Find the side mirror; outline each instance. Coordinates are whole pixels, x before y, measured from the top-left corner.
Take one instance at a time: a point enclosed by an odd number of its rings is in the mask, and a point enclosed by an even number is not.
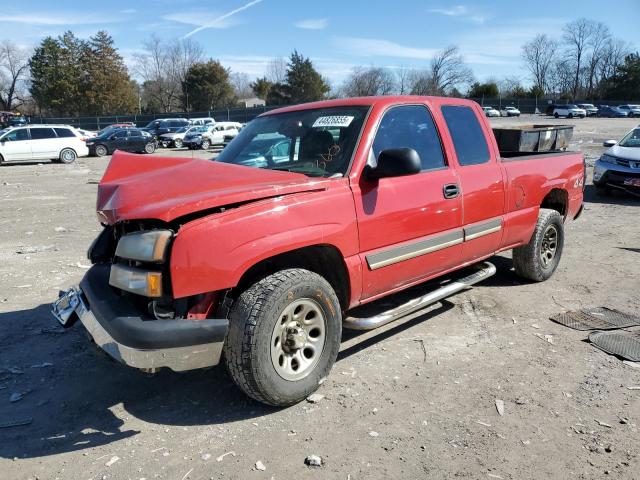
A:
[[[609,148],[612,147],[617,144],[617,141],[615,140],[605,140],[603,143],[603,147]]]
[[[366,175],[368,179],[377,179],[389,177],[395,177],[416,174],[421,172],[421,162],[419,154],[413,149],[409,148],[399,148],[397,149],[388,149],[381,152],[378,157],[376,167],[367,167]]]

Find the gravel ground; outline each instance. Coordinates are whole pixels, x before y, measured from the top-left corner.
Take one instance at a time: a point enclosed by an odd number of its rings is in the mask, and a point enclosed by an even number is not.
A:
[[[638,225],[639,200],[628,196],[596,197],[592,185],[586,187],[586,209],[579,221],[568,223],[564,256],[554,277],[543,284],[524,283],[511,270],[510,254],[493,258],[499,273],[489,281],[452,298],[418,318],[391,325],[372,336],[348,337],[332,373],[318,392],[325,397],[284,409],[269,408],[243,397],[221,367],[179,374],[167,370],[151,376],[111,362],[93,351],[79,326],[65,331],[58,328],[49,315],[49,306],[58,291],[78,282],[87,267],[86,248],[100,230],[94,213],[96,185],[109,159],[84,158],[71,165],[46,164],[14,165],[0,167],[0,421],[26,424],[0,430],[0,477],[10,479],[255,479],[502,478],[640,478],[640,390],[628,388],[640,385],[640,369],[601,352],[585,341],[586,334],[554,324],[547,317],[572,308],[601,305],[640,315],[640,229]],[[584,151],[590,164],[602,152],[601,141],[619,137],[638,122],[624,119],[543,120],[548,123],[575,123],[574,146]],[[494,119],[495,124],[540,122],[540,118]],[[306,456],[321,456],[321,467],[305,466]],[[170,151],[168,155],[192,155],[186,151]],[[495,407],[503,402],[503,416]]]

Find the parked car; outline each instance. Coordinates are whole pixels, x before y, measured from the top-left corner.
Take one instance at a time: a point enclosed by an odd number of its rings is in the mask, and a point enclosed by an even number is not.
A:
[[[623,111],[626,112],[628,117],[635,117],[640,116],[640,105],[635,105],[628,104],[624,105],[619,105],[618,108]]]
[[[19,113],[14,112],[2,111],[0,114],[0,128],[4,129],[8,127],[23,126],[27,125],[29,123],[27,118]]]
[[[72,163],[79,157],[87,156],[89,152],[85,143],[80,137],[79,133],[72,127],[68,125],[31,125],[27,127],[11,127],[4,130],[0,135],[0,163],[18,161],[52,160],[62,163]]]
[[[114,124],[106,127],[102,129],[97,132],[96,136],[100,136],[107,135],[116,131],[117,130],[125,128],[138,128],[134,126],[136,125],[122,124]]]
[[[500,111],[490,106],[483,106],[482,108],[487,118],[488,117],[500,117]]]
[[[188,132],[197,127],[193,126],[186,126],[181,128],[176,131],[160,135],[158,139],[159,144],[164,147],[172,147],[181,148],[183,145],[183,141],[185,136]]]
[[[150,154],[154,152],[156,147],[155,139],[147,132],[136,128],[119,128],[121,129],[110,130],[105,133],[89,139],[86,141],[86,145],[89,149],[90,154],[99,157],[105,156],[111,154],[117,150],[132,152],[146,153]]]
[[[213,123],[208,125],[191,127],[182,140],[183,146],[184,146],[192,150],[197,149],[202,149],[207,150],[212,144],[212,136],[214,127]]]
[[[190,125],[197,126],[212,124],[216,123],[214,118],[212,117],[203,117],[201,118],[195,118],[189,119]]]
[[[618,143],[614,140],[607,140],[602,145],[608,148],[595,163],[593,181],[597,191],[602,194],[609,194],[612,188],[617,189],[624,189],[636,194],[640,194],[640,125],[629,132]]]
[[[214,125],[213,131],[211,133],[211,145],[221,145],[230,141],[230,139],[235,138],[241,130],[243,128],[243,124],[236,122],[219,122]]]
[[[179,371],[212,366],[224,360],[233,379],[244,392],[262,403],[284,406],[304,400],[327,378],[340,348],[342,328],[373,329],[404,317],[493,275],[497,269],[485,259],[512,248],[516,274],[533,282],[549,279],[560,262],[564,244],[564,223],[578,217],[582,209],[585,168],[582,153],[505,154],[499,151],[486,116],[476,102],[457,98],[387,96],[333,100],[277,109],[255,119],[211,162],[187,158],[146,158],[118,152],[113,157],[98,188],[97,212],[104,228],[88,252],[92,265],[79,285],[62,295],[52,307],[56,321],[68,327],[79,318],[98,347],[120,362],[146,371],[166,367]],[[471,271],[452,273],[452,282],[439,282],[433,291],[396,306],[371,302],[470,265]],[[262,140],[287,142],[289,155],[276,162],[265,155]],[[369,305],[369,314],[356,306]]]
[[[601,105],[598,108],[597,117],[618,118],[626,118],[629,113],[615,106]]]
[[[81,138],[84,139],[96,137],[98,134],[97,132],[76,128],[76,131],[79,133]]]
[[[175,132],[181,128],[189,126],[189,120],[182,118],[171,118],[167,119],[162,119],[156,120],[149,122],[146,127],[145,127],[140,130],[146,131],[157,139],[162,135],[168,133]]]
[[[586,113],[587,116],[597,116],[598,112],[598,108],[593,105],[594,104],[586,103],[576,105],[580,108],[584,109]]]
[[[586,117],[586,111],[573,104],[569,104],[565,105],[556,105],[553,112],[553,116],[556,118],[562,117],[573,118],[575,117],[584,118]]]
[[[507,106],[500,112],[501,116],[512,117],[519,117],[521,114],[520,110],[513,106]]]

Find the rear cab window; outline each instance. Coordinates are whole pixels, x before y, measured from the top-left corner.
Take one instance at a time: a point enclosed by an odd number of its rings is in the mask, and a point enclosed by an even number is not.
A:
[[[473,109],[470,107],[462,105],[447,105],[440,107],[453,142],[459,166],[466,166],[483,164],[489,162],[490,158],[489,150],[485,134]]]
[[[377,130],[372,148],[374,157],[377,159],[381,152],[388,149],[405,148],[413,148],[420,156],[422,171],[446,168],[446,163],[437,129],[430,113],[425,105],[402,105],[390,108],[384,115]]]

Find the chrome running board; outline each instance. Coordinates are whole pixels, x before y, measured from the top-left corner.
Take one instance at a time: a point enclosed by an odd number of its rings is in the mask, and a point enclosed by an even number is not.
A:
[[[469,287],[492,276],[496,273],[496,267],[492,264],[488,262],[483,262],[478,265],[479,270],[467,276],[452,282],[427,294],[409,301],[399,306],[371,317],[366,318],[346,317],[343,321],[343,327],[348,329],[359,330],[371,330],[380,327],[403,317],[461,291]]]

